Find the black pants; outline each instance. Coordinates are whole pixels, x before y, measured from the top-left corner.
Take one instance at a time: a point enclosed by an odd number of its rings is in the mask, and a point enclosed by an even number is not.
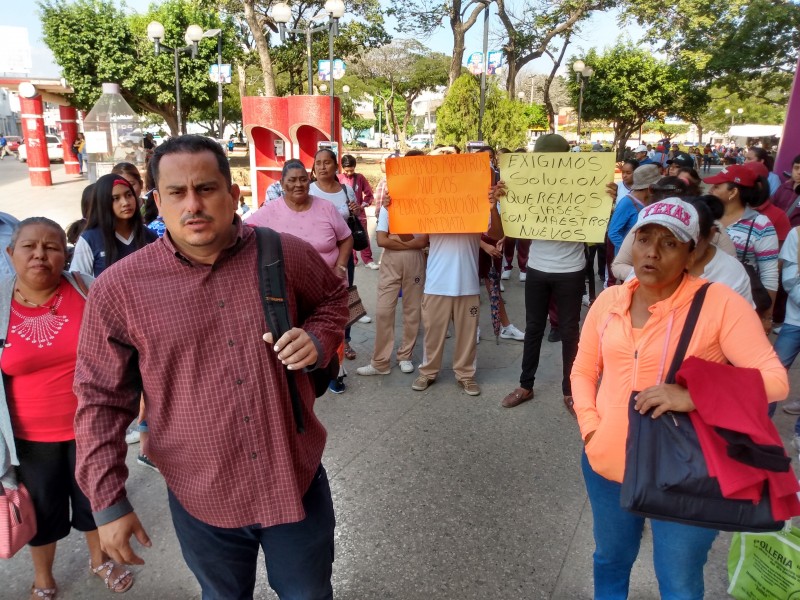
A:
[[[562,389],[564,395],[571,395],[570,373],[577,351],[579,335],[579,326],[582,296],[584,292],[585,270],[569,273],[547,273],[528,268],[525,286],[526,324],[520,388],[532,390],[539,362],[541,346],[548,316],[548,305],[552,296],[557,308],[562,345],[563,374]]]

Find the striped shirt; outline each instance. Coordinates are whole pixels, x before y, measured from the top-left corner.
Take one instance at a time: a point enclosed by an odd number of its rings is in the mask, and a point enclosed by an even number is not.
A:
[[[727,227],[727,233],[734,243],[739,261],[743,261],[755,266],[765,289],[772,291],[777,290],[779,276],[778,261],[779,245],[776,231],[769,218],[748,207],[738,221],[733,223]],[[748,243],[748,234],[750,238]]]

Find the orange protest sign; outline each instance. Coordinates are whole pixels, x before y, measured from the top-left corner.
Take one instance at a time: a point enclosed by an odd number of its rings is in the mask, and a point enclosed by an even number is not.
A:
[[[488,229],[490,206],[488,200],[488,192],[491,185],[491,171],[488,153],[478,153],[394,158],[387,160],[386,169],[388,190],[391,198],[390,217],[392,233],[483,233]]]

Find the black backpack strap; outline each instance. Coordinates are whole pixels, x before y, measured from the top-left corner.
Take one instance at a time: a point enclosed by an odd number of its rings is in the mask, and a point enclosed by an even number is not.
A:
[[[741,260],[742,264],[747,264],[747,256],[749,249],[749,244],[754,226],[755,222],[755,218],[751,219],[751,223],[746,240],[743,256]],[[755,267],[757,270],[757,257],[756,252],[754,247],[753,254],[754,252]]]
[[[674,383],[676,374],[683,362],[703,305],[706,294],[711,282],[707,282],[701,288],[697,290],[692,302],[680,337],[675,351],[675,355],[664,383]]]
[[[287,298],[285,288],[285,273],[280,235],[272,229],[266,228],[254,227],[257,241],[259,290],[266,321],[276,343],[284,334],[292,328],[287,303]],[[285,369],[286,377],[291,399],[293,414],[298,433],[304,433],[304,425],[301,400],[295,377],[295,372]]]

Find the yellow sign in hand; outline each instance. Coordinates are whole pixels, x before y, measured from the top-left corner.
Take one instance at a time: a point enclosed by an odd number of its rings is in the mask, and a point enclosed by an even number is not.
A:
[[[566,153],[509,153],[499,156],[500,177],[507,187],[506,196],[500,199],[504,235],[516,238],[597,243],[603,242],[612,209],[612,200],[604,188],[613,180],[616,156],[612,153]]]

